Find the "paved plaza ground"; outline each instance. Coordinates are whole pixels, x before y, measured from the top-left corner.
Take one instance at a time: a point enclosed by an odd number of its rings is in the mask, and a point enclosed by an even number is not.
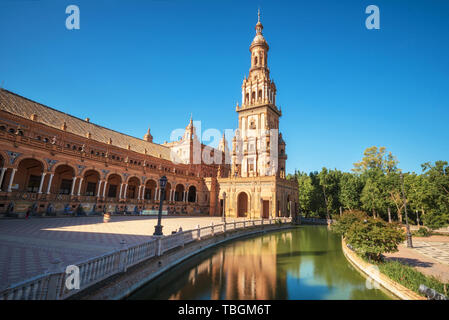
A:
[[[385,254],[388,259],[395,259],[415,267],[424,274],[435,277],[444,282],[449,283],[449,236],[432,236],[428,237],[412,237],[413,248],[407,248],[405,244],[401,244],[399,247],[399,251],[395,253]]]
[[[52,267],[52,262],[59,258],[62,266],[78,263],[87,259],[110,252],[121,247],[120,241],[125,240],[129,246],[147,241],[152,238],[154,227],[157,223],[157,217],[121,216],[112,216],[110,223],[103,223],[103,216],[94,217],[34,218],[26,219],[0,219],[0,291],[4,289],[9,285],[32,277],[41,274]],[[168,234],[182,226],[183,230],[195,229],[198,225],[203,226],[221,223],[221,217],[163,217],[162,223],[164,234]],[[228,218],[228,222],[235,220]]]

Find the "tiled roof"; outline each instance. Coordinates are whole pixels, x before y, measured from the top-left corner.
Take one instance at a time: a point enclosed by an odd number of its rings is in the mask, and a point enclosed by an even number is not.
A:
[[[148,155],[163,159],[170,160],[170,148],[130,136],[95,124],[43,105],[1,88],[0,91],[0,109],[10,113],[30,120],[33,114],[37,115],[37,121],[51,127],[61,129],[65,120],[67,127],[66,131],[86,138],[87,133],[91,134],[91,139],[100,142],[108,144],[110,138],[112,141],[112,145],[125,149],[130,145],[131,150],[140,153],[144,154],[146,149]]]

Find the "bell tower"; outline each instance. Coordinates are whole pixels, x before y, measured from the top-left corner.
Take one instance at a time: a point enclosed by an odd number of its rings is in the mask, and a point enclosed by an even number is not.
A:
[[[260,20],[260,10],[258,16],[258,21],[255,27],[256,34],[249,48],[251,60],[249,76],[244,78],[242,86],[242,106],[237,103],[236,110],[239,115],[239,129],[233,142],[233,151],[232,156],[233,160],[232,173],[233,177],[274,176],[285,177],[285,145],[283,145],[281,158],[280,155],[279,142],[284,143],[279,133],[279,119],[283,113],[276,105],[276,87],[274,81],[270,79],[268,64],[268,56],[269,46],[263,35],[263,26]]]

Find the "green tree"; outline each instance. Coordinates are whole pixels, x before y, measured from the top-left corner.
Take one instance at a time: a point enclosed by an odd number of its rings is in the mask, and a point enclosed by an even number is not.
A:
[[[364,186],[363,182],[360,177],[360,176],[344,172],[346,173],[342,173],[339,183],[340,192],[339,196],[339,200],[343,207],[350,210],[361,209],[361,202],[360,197]]]
[[[360,162],[354,163],[353,171],[360,174],[369,170],[374,169],[378,169],[385,173],[392,172],[396,171],[398,162],[390,151],[387,155],[385,147],[379,147],[374,146],[367,148],[364,152],[364,156]]]
[[[372,169],[364,174],[365,184],[361,196],[362,208],[372,213],[373,217],[377,219],[380,211],[385,208],[386,201],[381,182],[383,178],[383,173],[378,169]]]
[[[322,191],[323,197],[325,204],[326,214],[327,218],[331,218],[331,214],[335,214],[340,206],[339,197],[340,190],[339,185],[340,178],[341,176],[341,172],[337,170],[327,170],[324,166],[321,171],[318,175],[319,181]]]
[[[370,218],[354,222],[346,233],[346,240],[354,249],[357,252],[372,260],[378,261],[382,260],[382,254],[385,253],[398,251],[397,246],[406,239],[402,230],[395,224],[389,224],[381,220]]]
[[[400,174],[395,172],[388,174],[384,176],[383,180],[383,184],[385,189],[386,197],[386,206],[395,208],[397,216],[399,223],[403,223],[402,222],[403,217],[402,212],[404,209],[404,203],[401,188]]]
[[[313,216],[326,217],[326,204],[323,195],[322,187],[320,184],[320,179],[317,171],[309,173],[309,176],[311,180],[312,187],[313,189],[312,190],[310,202],[310,211]]]
[[[435,164],[429,162],[422,165],[423,173],[423,177],[427,180],[424,184],[426,189],[425,200],[423,201],[427,203],[428,211],[423,216],[423,220],[426,226],[428,226],[434,229],[445,226],[449,224],[449,167],[447,161],[436,161]]]
[[[305,213],[305,216],[308,216],[308,213],[312,211],[311,208],[312,201],[313,197],[314,188],[312,184],[312,180],[310,176],[305,173],[301,172],[297,172],[299,173],[296,173],[296,178],[298,182],[299,192],[299,207],[301,211]]]

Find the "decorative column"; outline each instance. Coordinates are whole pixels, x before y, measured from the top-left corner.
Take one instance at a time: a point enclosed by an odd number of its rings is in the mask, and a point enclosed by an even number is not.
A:
[[[81,194],[81,188],[83,180],[83,178],[81,177],[79,182],[78,191],[78,196],[82,195]]]
[[[159,188],[158,191],[158,196],[157,200],[159,200],[160,202],[161,196],[161,188]]]
[[[70,195],[73,196],[74,194],[74,190],[77,177],[73,177],[72,185],[71,187],[71,191]]]
[[[101,180],[99,180],[98,188],[97,193],[97,198],[100,197],[101,187],[101,185],[103,181]]]
[[[125,186],[123,198],[125,201],[127,198],[127,194],[128,184],[125,184]]]
[[[137,200],[140,200],[141,192],[141,187],[143,186],[139,185],[138,192]]]
[[[8,187],[7,192],[12,192],[12,186],[15,174],[17,170],[18,169],[12,169],[12,171]]]
[[[42,190],[43,184],[45,177],[46,173],[45,172],[43,173],[42,174],[39,187],[38,192],[38,194],[42,194]]]
[[[1,169],[0,178],[0,190],[1,192],[1,188],[3,181],[5,172],[7,169],[8,168],[3,168]]]
[[[145,191],[146,187],[144,184],[142,187],[142,192],[141,199],[144,200],[145,200]]]
[[[196,192],[195,197],[195,203],[199,202],[198,201],[198,192]]]
[[[157,186],[155,189],[154,200],[156,201],[157,200],[158,188]]]
[[[125,184],[121,183],[120,186],[119,196],[119,200],[123,199],[122,198],[122,193],[123,185]]]
[[[103,193],[102,197],[105,198],[107,183],[107,181],[104,181]]]
[[[51,187],[52,181],[54,175],[52,172],[50,175],[49,181],[47,187],[47,192],[45,193],[50,194]]]

